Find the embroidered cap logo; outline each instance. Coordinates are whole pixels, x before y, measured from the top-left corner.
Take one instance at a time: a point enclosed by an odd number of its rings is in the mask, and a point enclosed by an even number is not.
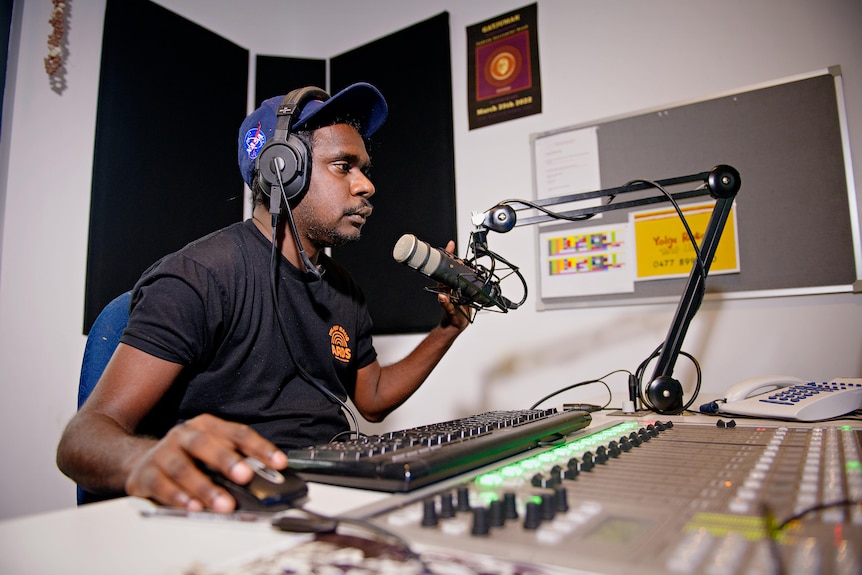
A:
[[[263,131],[262,131],[260,122],[259,121],[257,127],[248,131],[245,136],[246,152],[250,159],[254,160],[267,141],[266,137]]]

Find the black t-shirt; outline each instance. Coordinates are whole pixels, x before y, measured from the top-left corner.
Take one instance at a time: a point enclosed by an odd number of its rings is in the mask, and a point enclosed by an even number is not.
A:
[[[133,290],[130,319],[121,341],[154,356],[186,366],[178,380],[141,424],[137,432],[162,436],[176,423],[206,412],[228,420],[247,423],[284,450],[326,442],[349,427],[340,407],[301,376],[293,360],[298,361],[307,373],[340,398],[353,397],[357,370],[377,359],[371,337],[372,326],[363,294],[344,268],[322,253],[318,261],[323,272],[320,279],[311,278],[278,254],[278,301],[289,339],[289,351],[274,313],[270,276],[272,245],[249,219],[213,233],[156,262],[143,275]]]

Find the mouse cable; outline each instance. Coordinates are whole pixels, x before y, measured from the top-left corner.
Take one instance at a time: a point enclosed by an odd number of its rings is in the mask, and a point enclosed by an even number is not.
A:
[[[566,391],[579,387],[594,383],[602,383],[608,391],[609,395],[609,401],[601,408],[604,409],[612,402],[612,392],[607,384],[603,380],[611,375],[618,373],[630,373],[626,370],[615,370],[599,378],[580,382],[559,389],[549,394],[537,401],[528,408],[531,409],[535,409],[546,400]]]
[[[409,542],[403,537],[392,531],[366,520],[341,516],[331,516],[315,512],[298,505],[295,509],[304,513],[311,518],[321,521],[327,528],[320,531],[334,532],[340,523],[355,526],[373,533],[378,536],[390,540],[411,559],[416,560],[422,568],[422,573],[433,573],[420,553],[413,550]],[[273,518],[271,523],[275,527],[284,531],[292,531],[291,527],[296,524],[281,519],[287,517],[286,513],[280,513]]]
[[[272,230],[270,268],[270,287],[276,318],[289,355],[295,366],[301,378],[314,387],[330,400],[340,406],[343,411],[348,414],[353,423],[353,428],[358,437],[359,431],[358,419],[346,402],[337,396],[309,373],[305,369],[296,359],[289,341],[288,332],[278,301],[277,272],[279,258],[278,243],[278,214],[272,214]],[[304,252],[292,215],[291,209],[286,197],[280,173],[276,171],[279,189],[287,210],[289,223],[296,242],[309,272],[316,271]],[[279,390],[279,394],[283,388],[284,383],[282,383]]]

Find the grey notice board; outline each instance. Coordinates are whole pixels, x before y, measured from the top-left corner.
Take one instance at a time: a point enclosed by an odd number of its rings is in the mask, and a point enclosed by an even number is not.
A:
[[[636,179],[659,180],[709,171],[714,166],[725,163],[739,170],[741,183],[735,205],[741,272],[708,277],[706,298],[737,298],[860,291],[860,250],[858,214],[846,128],[840,68],[836,67],[703,100],[531,135],[534,162],[537,139],[569,130],[596,127],[601,189],[617,187]],[[633,293],[593,295],[555,298],[539,297],[538,309],[676,301],[685,289],[685,278],[635,282]],[[547,224],[541,229],[567,229],[627,221],[626,209],[605,213],[601,222]],[[704,196],[684,203],[702,202],[711,198]]]

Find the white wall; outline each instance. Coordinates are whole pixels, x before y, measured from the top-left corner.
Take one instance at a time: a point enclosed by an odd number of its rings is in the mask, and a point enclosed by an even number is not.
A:
[[[839,65],[843,68],[857,189],[862,183],[862,5],[856,0],[653,0],[539,0],[539,31],[544,113],[468,132],[466,104],[466,26],[529,3],[525,1],[394,0],[290,2],[275,0],[157,0],[161,4],[257,53],[315,57],[329,57],[447,10],[451,18],[459,243],[464,246],[470,231],[470,211],[488,208],[501,199],[531,195],[529,134],[696,98]],[[55,444],[75,405],[77,379],[85,337],[81,336],[93,143],[104,1],[73,2],[69,31],[68,88],[60,95],[51,91],[41,60],[46,56],[50,2],[16,0],[0,155],[3,213],[0,264],[0,462],[0,519],[74,505],[74,485],[55,469]],[[491,409],[524,407],[558,387],[620,369],[634,370],[663,338],[675,306],[663,305],[537,312],[532,301],[514,313],[481,315],[422,389],[381,427],[401,428]],[[701,361],[706,391],[718,392],[734,380],[757,373],[784,372],[812,378],[862,374],[862,295],[838,294],[704,303],[683,347]],[[493,248],[522,267],[536,294],[533,231],[521,229],[493,237]],[[396,360],[418,340],[417,336],[378,338],[382,361]],[[625,376],[608,377],[616,405],[625,397]],[[604,387],[565,395],[565,400],[603,399]],[[682,360],[677,374],[686,376]]]

